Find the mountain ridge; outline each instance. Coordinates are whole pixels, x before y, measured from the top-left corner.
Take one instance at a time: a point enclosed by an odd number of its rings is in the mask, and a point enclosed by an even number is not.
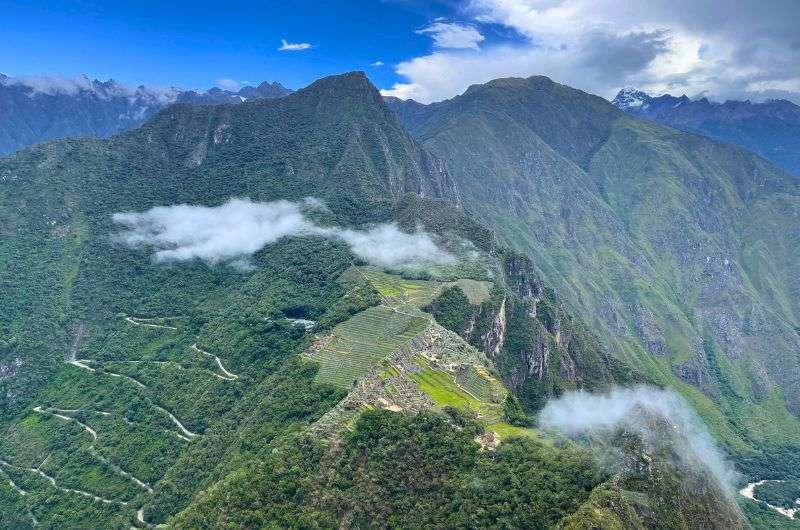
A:
[[[244,87],[235,92],[216,88],[201,92],[170,87],[165,88],[144,86],[128,87],[110,79],[106,81],[91,80],[85,75],[74,78],[40,77],[17,79],[6,76],[0,78],[0,156],[42,141],[71,136],[107,137],[127,129],[138,126],[160,109],[175,102],[197,105],[237,103],[250,99],[282,97],[292,92],[278,83],[263,83],[256,87]]]
[[[797,439],[798,403],[792,396],[797,368],[786,368],[798,341],[796,330],[797,310],[792,256],[797,228],[792,225],[799,198],[796,179],[761,158],[732,146],[629,117],[601,98],[537,77],[476,86],[454,99],[425,106],[388,100],[420,142],[444,161],[461,190],[465,208],[523,252],[531,253],[541,274],[614,350],[637,357],[644,351],[655,378],[683,386],[697,407],[711,413],[713,399],[726,409],[724,380],[739,380],[737,394],[755,396],[750,424],[758,432],[754,418],[762,414],[756,404],[776,384],[784,390],[780,399],[795,414],[770,425],[769,430],[788,428],[789,439]],[[729,442],[747,452],[745,441],[755,432],[741,429],[717,410],[712,422]],[[764,329],[756,331],[748,324],[739,304],[755,304]],[[716,347],[721,347],[733,361],[724,361]],[[764,239],[777,234],[768,247]],[[748,355],[749,369],[741,362]],[[726,362],[728,369],[713,365]]]
[[[660,145],[674,141],[592,98],[581,109],[583,95],[539,78],[532,93],[506,93],[504,83],[474,91],[455,108],[436,107],[443,123],[421,122],[426,146],[407,131],[362,71],[326,78],[283,98],[216,106],[172,105],[140,127],[106,139],[65,139],[38,145],[0,159],[0,231],[0,294],[8,302],[0,316],[1,409],[0,494],[9,526],[116,527],[165,523],[178,528],[296,524],[324,528],[425,525],[594,527],[609,520],[621,527],[745,528],[747,524],[725,484],[709,476],[700,455],[685,454],[672,418],[642,411],[655,436],[620,426],[584,442],[537,429],[535,415],[550,400],[577,390],[605,392],[615,385],[651,384],[680,387],[671,374],[671,344],[661,328],[661,308],[641,302],[633,325],[647,351],[602,348],[593,332],[604,314],[584,320],[560,298],[594,273],[553,275],[561,258],[589,259],[598,248],[582,249],[583,241],[625,236],[601,249],[621,272],[604,285],[626,289],[628,266],[654,274],[660,265],[649,253],[631,254],[641,243],[626,232],[636,219],[619,217],[619,191],[609,172],[587,175],[587,170],[619,159],[609,146],[630,144],[618,122]],[[151,245],[128,245],[112,215],[125,212],[128,219],[199,207],[213,216],[234,197],[247,197],[263,208],[289,201],[325,230],[286,236],[230,264],[190,260],[165,263],[154,260]],[[392,222],[409,237],[422,234],[456,259],[422,270],[381,270],[340,239],[324,236],[333,229],[363,237]],[[740,381],[723,372],[708,389],[721,393],[726,383],[747,400]],[[495,152],[482,160],[449,156],[453,146]],[[718,368],[728,357],[709,337],[707,363]],[[711,425],[726,442],[737,441],[726,422]],[[707,419],[718,421],[721,409],[702,410],[711,401],[693,400]],[[769,166],[757,166],[766,184],[778,179]],[[533,244],[538,237],[562,255],[554,257]],[[209,227],[191,225],[188,231],[205,235]],[[236,218],[236,240],[248,223]],[[657,278],[659,286],[677,284],[669,277]],[[521,112],[530,106],[545,120]],[[759,460],[747,472],[764,473]],[[509,223],[520,214],[528,224]],[[170,223],[164,216],[152,230]]]
[[[612,102],[617,107],[634,116],[659,122],[685,131],[694,132],[743,147],[753,151],[795,175],[800,177],[800,144],[797,139],[800,132],[800,106],[789,101],[779,99],[756,103],[748,101],[728,100],[724,102],[713,102],[705,98],[691,99],[685,95],[677,97],[668,94],[653,96],[639,90],[628,88],[620,91]]]

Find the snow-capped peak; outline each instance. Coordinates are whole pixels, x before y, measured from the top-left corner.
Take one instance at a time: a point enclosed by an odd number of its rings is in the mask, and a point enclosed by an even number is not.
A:
[[[646,93],[640,90],[630,87],[621,89],[612,102],[617,108],[624,109],[639,108],[648,103],[652,98]]]

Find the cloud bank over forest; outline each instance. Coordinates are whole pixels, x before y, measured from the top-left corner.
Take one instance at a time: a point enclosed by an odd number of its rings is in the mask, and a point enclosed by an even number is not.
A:
[[[549,401],[540,414],[540,426],[559,431],[570,436],[599,436],[612,435],[619,429],[636,432],[647,442],[668,443],[680,460],[679,464],[692,468],[705,465],[722,486],[730,493],[735,477],[734,470],[714,441],[701,419],[678,395],[671,391],[647,386],[638,386],[633,388],[614,388],[610,392],[593,394],[583,391],[569,392],[557,399]]]
[[[390,269],[411,266],[425,266],[452,263],[456,258],[438,246],[430,234],[422,232],[404,233],[394,224],[382,224],[363,230],[318,225],[306,216],[310,211],[324,209],[324,205],[318,199],[308,198],[300,202],[281,200],[270,202],[254,202],[248,199],[232,199],[222,205],[214,207],[184,204],[155,207],[143,212],[114,213],[112,220],[122,228],[115,236],[117,240],[131,247],[149,247],[154,250],[153,259],[157,262],[174,262],[200,259],[210,264],[246,262],[253,254],[284,237],[321,236],[346,243],[354,255],[371,264]]]

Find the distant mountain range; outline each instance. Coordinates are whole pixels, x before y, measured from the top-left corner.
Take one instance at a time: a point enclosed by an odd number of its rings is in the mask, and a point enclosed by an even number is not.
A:
[[[670,95],[653,96],[633,88],[627,88],[620,91],[614,99],[613,104],[631,115],[655,121],[686,131],[699,133],[719,140],[739,145],[755,152],[792,173],[800,177],[800,106],[786,100],[771,100],[761,103],[729,100],[723,103],[709,101],[707,98],[691,99],[685,95],[678,97]]]
[[[67,137],[106,137],[139,125],[159,110],[172,103],[183,103],[191,105],[209,105],[241,102],[249,100],[281,97],[293,92],[277,82],[264,82],[257,87],[247,86],[236,92],[215,88],[200,92],[172,87],[165,88],[142,86],[132,88],[111,80],[103,82],[82,76],[76,78],[40,77],[17,79],[0,74],[0,156],[43,141]]]

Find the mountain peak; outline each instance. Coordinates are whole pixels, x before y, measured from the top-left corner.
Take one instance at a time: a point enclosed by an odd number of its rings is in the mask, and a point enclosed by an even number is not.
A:
[[[239,95],[249,98],[276,98],[286,96],[294,91],[275,81],[271,82],[264,81],[256,87],[244,87],[239,91]]]
[[[652,97],[645,92],[632,87],[627,87],[620,90],[612,102],[615,106],[623,110],[642,107],[651,101]]]
[[[331,104],[339,106],[346,105],[358,101],[383,104],[382,96],[378,90],[371,82],[363,71],[356,71],[343,74],[329,76],[318,80],[294,94],[316,97],[326,100],[330,100]]]
[[[354,71],[325,77],[316,81],[303,90],[316,89],[334,88],[341,89],[345,88],[350,89],[361,89],[376,90],[363,71]]]

